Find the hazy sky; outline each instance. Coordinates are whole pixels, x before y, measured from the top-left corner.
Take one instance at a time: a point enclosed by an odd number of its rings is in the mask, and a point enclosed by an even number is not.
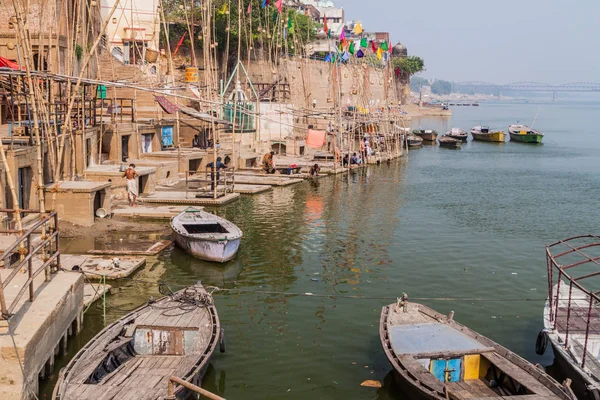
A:
[[[421,56],[425,61],[426,71],[420,76],[458,81],[471,81],[478,80],[496,83],[509,83],[519,81],[536,81],[554,84],[581,81],[600,82],[600,0],[410,0],[335,0],[336,6],[344,7],[347,20],[361,20],[366,31],[389,31],[394,44],[400,42],[407,46],[409,54]]]

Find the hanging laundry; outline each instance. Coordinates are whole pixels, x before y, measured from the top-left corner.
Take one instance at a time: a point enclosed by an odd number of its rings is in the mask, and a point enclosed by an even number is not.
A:
[[[309,128],[308,135],[306,141],[306,146],[316,148],[322,148],[325,143],[325,138],[326,132],[324,131],[318,131],[310,129]]]
[[[357,22],[354,27],[354,30],[353,30],[355,34],[360,35],[363,31],[363,30],[362,26],[360,22]]]

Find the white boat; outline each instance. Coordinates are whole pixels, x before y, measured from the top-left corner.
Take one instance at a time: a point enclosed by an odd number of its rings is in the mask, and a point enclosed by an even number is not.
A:
[[[242,235],[242,231],[234,224],[216,215],[192,208],[189,208],[171,219],[171,225],[177,245],[196,258],[203,260],[223,263],[231,260],[236,256]]]
[[[544,328],[540,333],[536,342],[536,353],[541,354],[545,353],[548,342],[552,345],[555,358],[555,364],[564,376],[572,381],[571,387],[579,400],[600,400],[600,299],[597,287],[597,278],[600,274],[598,267],[600,244],[600,236],[586,235],[571,238],[549,245],[546,249],[548,272],[548,298],[544,310]]]
[[[446,132],[446,136],[459,140],[466,142],[468,138],[468,133],[467,133],[463,130],[462,129],[453,127],[452,129]]]

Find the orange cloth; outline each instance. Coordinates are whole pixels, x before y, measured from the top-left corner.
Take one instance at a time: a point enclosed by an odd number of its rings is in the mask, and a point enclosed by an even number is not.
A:
[[[306,141],[306,145],[310,147],[316,148],[320,148],[324,145],[326,132],[324,131],[309,130],[308,135]]]

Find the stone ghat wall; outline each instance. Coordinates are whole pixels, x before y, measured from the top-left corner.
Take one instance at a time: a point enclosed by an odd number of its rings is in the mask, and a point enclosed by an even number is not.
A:
[[[365,107],[371,107],[384,106],[386,98],[389,104],[398,104],[398,93],[405,91],[403,83],[397,82],[391,69],[369,66],[365,64],[339,65],[316,60],[292,59],[290,60],[282,60],[279,66],[273,67],[264,62],[253,62],[249,69],[250,77],[254,83],[271,83],[278,79],[283,83],[289,83],[291,95],[290,102],[299,108],[312,108],[314,99],[318,109],[333,107],[336,102],[338,83],[338,77],[341,81],[341,104]]]

